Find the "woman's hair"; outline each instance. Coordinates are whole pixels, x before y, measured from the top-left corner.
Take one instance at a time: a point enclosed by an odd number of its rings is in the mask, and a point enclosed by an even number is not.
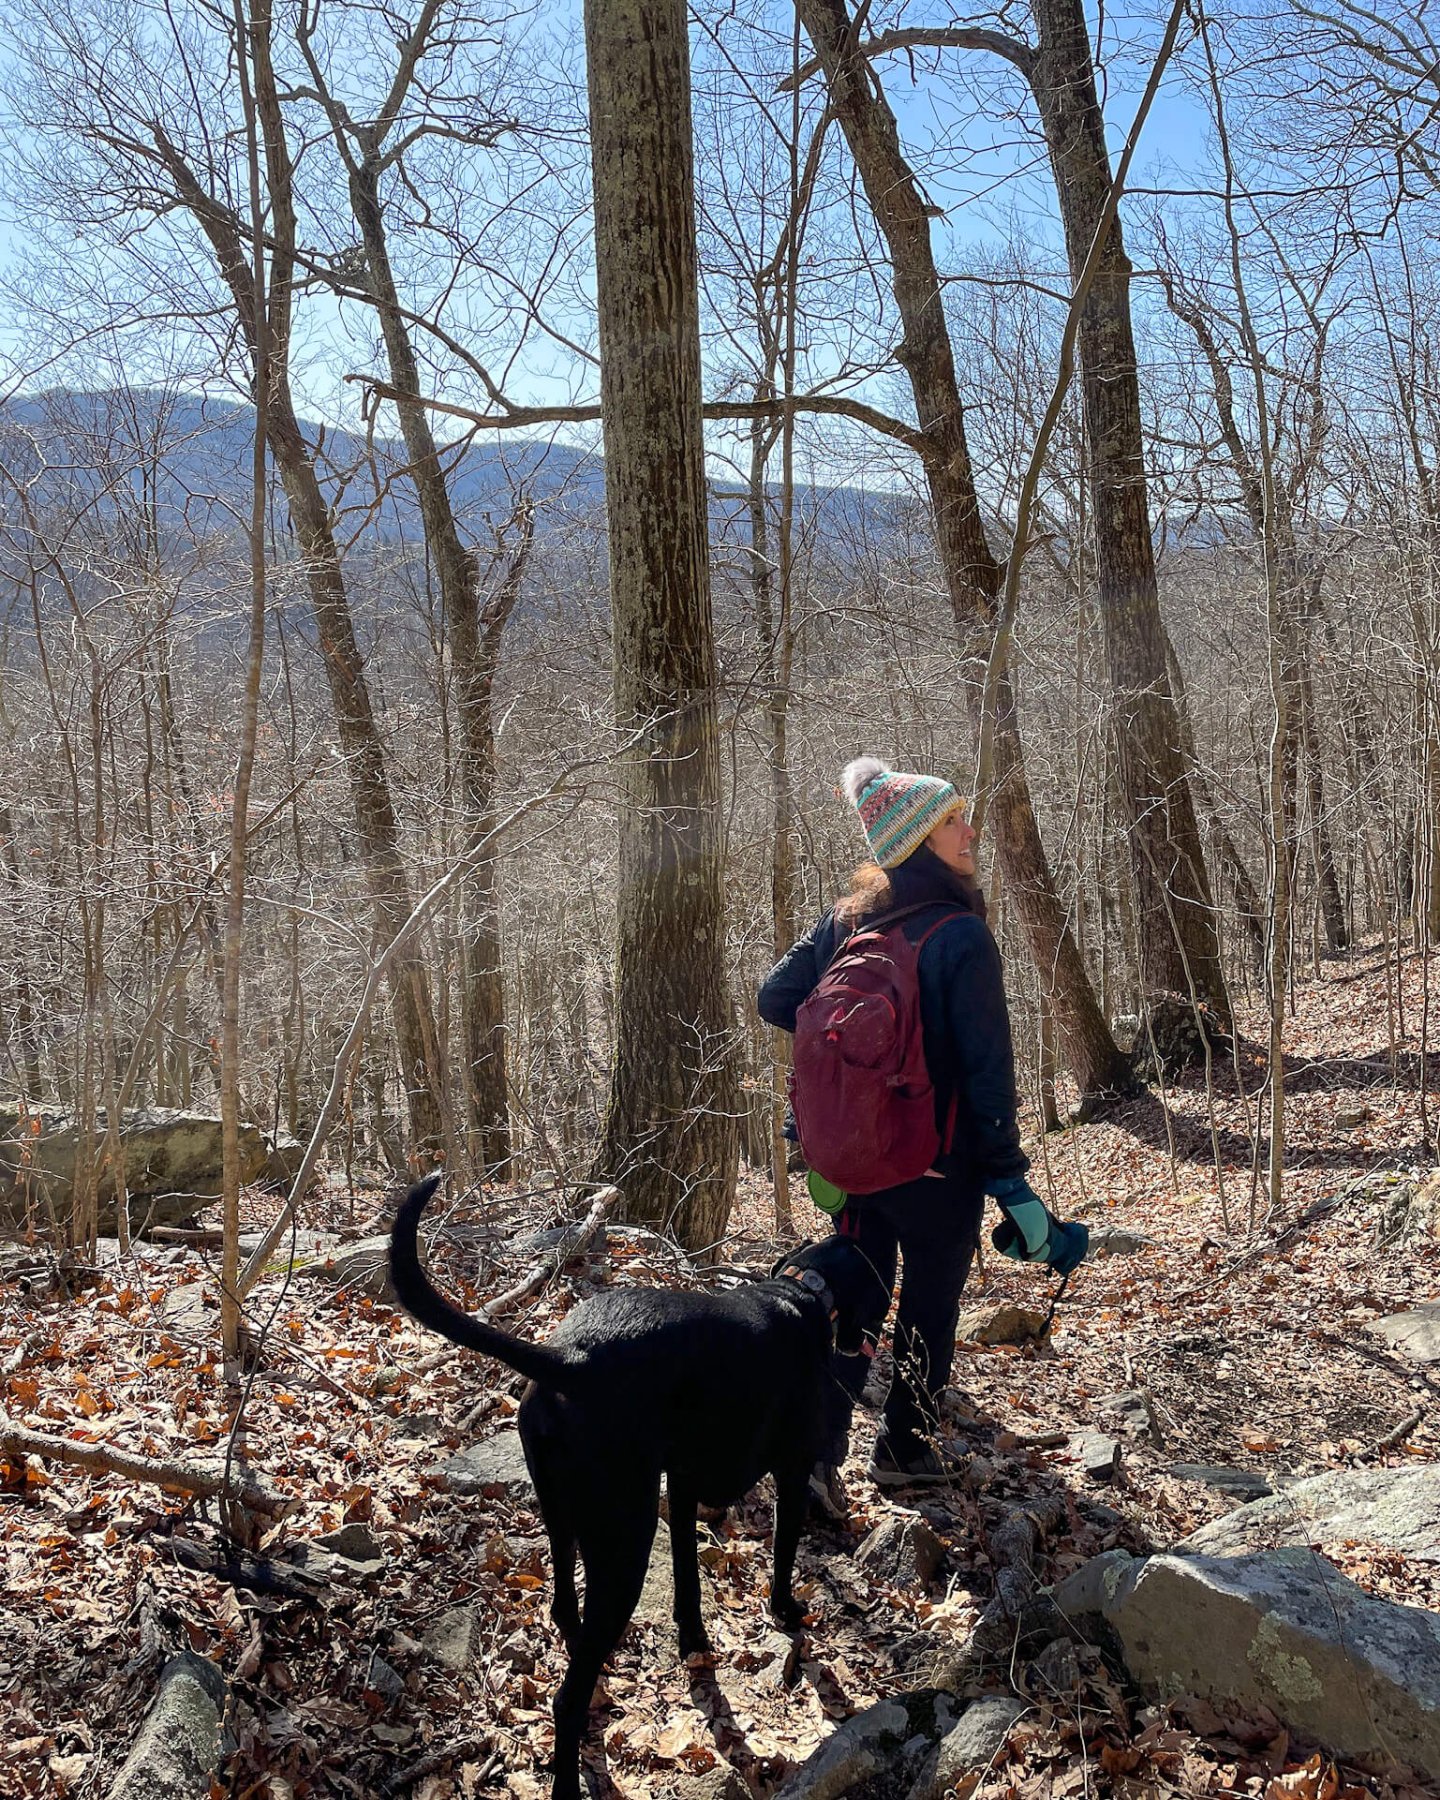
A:
[[[901,863],[887,871],[871,860],[859,865],[852,874],[850,891],[834,906],[836,921],[852,930],[866,920],[900,908],[932,901],[953,901],[984,918],[985,906],[978,886],[943,862],[924,842]]]

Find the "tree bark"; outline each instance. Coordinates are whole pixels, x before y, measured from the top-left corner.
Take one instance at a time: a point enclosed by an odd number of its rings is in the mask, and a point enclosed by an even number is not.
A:
[[[1130,266],[1118,216],[1110,230],[1102,264],[1082,311],[1079,338],[1102,631],[1114,712],[1115,747],[1137,897],[1142,985],[1147,994],[1194,994],[1227,1026],[1230,1018],[1212,898],[1186,773],[1180,757],[1177,702],[1168,678],[1148,510],[1138,375],[1130,309]],[[1083,0],[1030,0],[1039,40],[1028,73],[1052,163],[1072,278],[1085,266],[1108,197],[1112,179]]]
[[[903,330],[895,355],[909,378],[921,431],[921,456],[933,515],[937,551],[966,665],[967,691],[973,714],[983,693],[988,635],[1003,574],[987,541],[974,478],[925,201],[900,145],[895,116],[862,53],[845,0],[797,0],[797,9],[824,72],[829,96],[889,251],[894,295]],[[1134,1080],[1097,1003],[1054,885],[1031,802],[1008,665],[997,670],[990,821],[1001,873],[1018,911],[1072,1071],[1085,1097],[1128,1088]]]
[[[737,1162],[731,1025],[725,983],[716,666],[708,560],[708,501],[703,454],[687,16],[684,0],[586,0],[585,21],[595,213],[595,246],[617,729],[621,780],[615,1058],[597,1169],[622,1189],[626,1217],[671,1228],[692,1249],[715,1244],[729,1216]]]
[[[499,637],[519,587],[518,580],[501,586],[510,601],[492,632],[482,631],[479,569],[475,555],[462,544],[443,467],[421,396],[419,371],[390,260],[379,191],[380,157],[373,146],[350,174],[351,203],[366,254],[368,282],[386,346],[397,411],[418,498],[427,546],[437,575],[450,650],[453,689],[460,730],[461,849],[468,857],[492,829],[496,770],[491,698]],[[491,1172],[502,1174],[510,1159],[502,950],[494,865],[489,859],[477,863],[459,897],[462,970],[461,1012],[465,1050],[467,1118],[480,1162]]]

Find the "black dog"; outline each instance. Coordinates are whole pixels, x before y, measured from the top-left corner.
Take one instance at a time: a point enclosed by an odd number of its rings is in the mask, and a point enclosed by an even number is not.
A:
[[[859,1351],[859,1319],[874,1315],[877,1274],[858,1248],[837,1236],[784,1257],[768,1281],[713,1295],[627,1288],[601,1293],[574,1309],[547,1344],[527,1344],[448,1303],[423,1274],[416,1251],[418,1218],[440,1182],[436,1176],[410,1190],[393,1223],[390,1250],[390,1277],[404,1307],[421,1323],[465,1347],[497,1358],[531,1380],[519,1410],[519,1430],[552,1550],[555,1588],[552,1615],[572,1658],[555,1701],[555,1800],[576,1800],[580,1793],[579,1746],[596,1680],[632,1615],[642,1589],[657,1523],[661,1474],[666,1475],[678,1634],[682,1656],[705,1651],[695,1534],[696,1505],[729,1506],[769,1472],[777,1485],[770,1611],[789,1630],[803,1617],[792,1595],[792,1572],[806,1504],[809,1475],[822,1447],[824,1402],[832,1346]],[[582,1619],[574,1580],[577,1547],[587,1577]]]

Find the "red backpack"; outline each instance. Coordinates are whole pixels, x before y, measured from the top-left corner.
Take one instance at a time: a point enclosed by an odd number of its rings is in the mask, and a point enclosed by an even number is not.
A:
[[[945,1147],[936,1123],[934,1087],[925,1062],[918,976],[918,953],[935,931],[960,913],[948,912],[912,945],[898,922],[934,903],[894,911],[860,928],[844,942],[797,1013],[790,1094],[802,1151],[811,1168],[846,1193],[871,1193],[920,1178]]]

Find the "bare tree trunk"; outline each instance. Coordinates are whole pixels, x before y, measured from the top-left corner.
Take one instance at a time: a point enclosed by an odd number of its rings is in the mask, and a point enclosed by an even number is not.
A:
[[[1111,226],[1100,270],[1082,310],[1079,339],[1103,640],[1113,700],[1115,745],[1137,894],[1142,984],[1147,993],[1196,994],[1226,1026],[1231,1015],[1221,966],[1211,893],[1185,770],[1178,752],[1177,700],[1168,677],[1148,512],[1139,385],[1130,309],[1128,262],[1118,216]],[[1039,42],[1028,72],[1050,154],[1073,279],[1085,265],[1110,195],[1112,177],[1082,0],[1030,0]]]
[[[350,196],[366,254],[369,282],[386,346],[395,400],[430,555],[439,581],[460,730],[461,855],[469,855],[492,827],[495,768],[491,695],[500,635],[519,590],[519,577],[497,589],[509,600],[502,614],[489,607],[482,628],[479,571],[476,557],[461,542],[444,471],[422,399],[418,367],[390,261],[379,191],[381,157],[373,141],[362,161],[351,168]],[[461,1007],[465,1045],[467,1118],[482,1165],[502,1173],[510,1157],[502,955],[494,867],[487,861],[478,865],[460,895],[462,979]],[[531,541],[529,513],[520,569]]]
[[[733,1052],[725,978],[716,671],[708,560],[708,501],[703,455],[687,13],[683,0],[588,0],[585,8],[615,688],[621,783],[615,1059],[598,1167],[623,1189],[626,1217],[669,1226],[692,1248],[715,1244],[728,1220],[736,1171]]]
[[[238,1291],[240,1211],[240,1022],[249,799],[258,735],[258,710],[263,667],[267,576],[265,546],[267,478],[265,445],[271,381],[270,307],[267,295],[259,137],[250,73],[252,59],[258,84],[271,86],[269,9],[258,10],[252,2],[248,18],[240,0],[235,0],[235,59],[245,125],[250,230],[255,408],[253,431],[249,533],[250,607],[241,728],[230,823],[230,865],[222,952],[220,1105],[222,1134],[222,1207],[221,1328],[226,1377],[232,1382],[240,1380],[241,1318]],[[279,267],[284,268],[293,244],[282,239],[277,247]]]
[[[409,887],[382,749],[353,623],[338,547],[311,453],[296,416],[288,377],[289,303],[293,290],[293,267],[280,268],[272,257],[272,378],[265,434],[280,475],[305,568],[342,756],[348,773],[358,838],[380,945],[392,941],[411,913]],[[424,965],[418,950],[409,948],[391,967],[392,1008],[407,1097],[411,1135],[416,1147],[431,1154],[444,1142],[444,1111],[432,1008]],[[233,298],[242,330],[253,357],[256,343],[256,318],[243,237],[234,213],[203,188],[179,150],[157,126],[156,147],[179,196],[204,229]],[[277,94],[256,92],[274,237],[280,243],[293,237],[292,171]]]
[[[12,1013],[22,1090],[32,1101],[43,1098],[43,1083],[32,988],[28,977],[25,945],[17,938],[14,949],[13,1006]],[[12,916],[20,918],[20,869],[15,844],[14,827],[8,804],[0,797],[0,859],[12,896]]]
[[[940,562],[967,668],[967,690],[974,710],[983,692],[989,634],[1002,574],[987,541],[972,469],[940,285],[930,238],[929,211],[901,147],[895,117],[857,44],[855,25],[844,0],[797,0],[797,8],[824,72],[829,96],[890,255],[894,293],[904,332],[896,354],[912,385]],[[1101,1013],[1062,908],[1039,835],[1027,781],[1008,667],[1003,661],[994,674],[993,790],[989,810],[998,861],[1011,892],[1073,1073],[1085,1096],[1126,1089],[1134,1079]]]

